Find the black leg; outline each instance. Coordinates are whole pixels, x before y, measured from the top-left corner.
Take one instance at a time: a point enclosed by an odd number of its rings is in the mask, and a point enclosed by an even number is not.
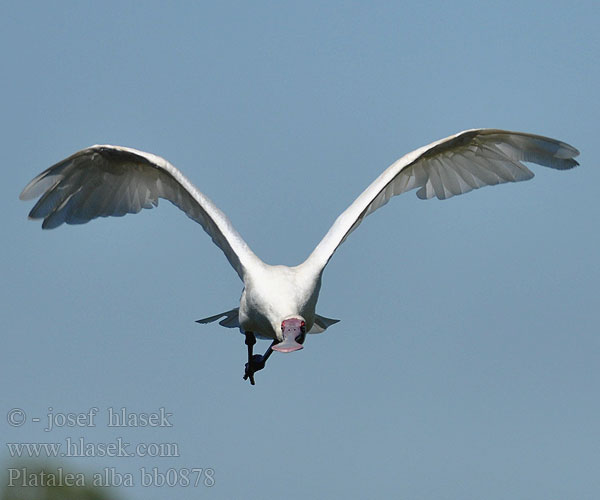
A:
[[[253,346],[255,345],[256,341],[255,335],[251,332],[245,332],[245,344],[247,345],[248,353],[248,362],[246,365],[245,374],[243,378],[245,380],[249,378],[251,385],[255,385],[254,376],[254,371],[252,366],[253,354]]]
[[[265,353],[263,354],[262,358],[263,366],[265,362],[266,364],[267,359],[269,358],[273,351],[272,347],[278,343],[280,342],[276,340],[274,341],[273,341]]]
[[[272,347],[279,342],[277,340],[272,342],[272,343],[263,355],[253,355],[253,347],[256,342],[256,338],[252,332],[245,332],[246,338],[246,344],[248,347],[248,362],[245,366],[245,373],[243,379],[245,380],[249,379],[252,386],[255,385],[254,377],[254,373],[264,368],[266,362],[272,353],[273,351]]]

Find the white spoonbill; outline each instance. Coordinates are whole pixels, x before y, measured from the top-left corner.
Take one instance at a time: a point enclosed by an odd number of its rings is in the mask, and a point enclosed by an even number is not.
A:
[[[446,199],[484,186],[531,179],[534,175],[522,162],[531,162],[563,171],[579,165],[574,159],[579,153],[575,148],[561,141],[532,134],[492,129],[473,129],[464,131],[415,150],[393,163],[342,213],[306,260],[295,267],[266,264],[255,255],[224,214],[177,169],[162,157],[130,148],[108,145],[95,145],[79,151],[38,175],[22,191],[20,198],[26,200],[40,197],[28,216],[33,219],[43,219],[43,229],[52,229],[64,223],[82,224],[98,217],[121,216],[158,205],[159,198],[167,199],[201,225],[224,254],[244,284],[239,307],[198,321],[208,323],[223,318],[218,324],[228,328],[238,328],[245,336],[248,354],[244,377],[254,385],[254,373],[263,368],[272,351],[290,352],[302,349],[306,333],[320,333],[338,321],[318,315],[315,311],[324,268],[338,247],[366,216],[387,203],[391,197],[417,188],[417,197]],[[264,355],[252,355],[257,336],[274,340]]]

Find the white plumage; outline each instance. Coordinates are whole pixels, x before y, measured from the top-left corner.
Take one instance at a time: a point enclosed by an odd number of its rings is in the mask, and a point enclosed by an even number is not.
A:
[[[385,170],[337,219],[306,261],[295,267],[267,265],[256,256],[235,229],[227,217],[177,169],[162,157],[125,147],[98,145],[81,150],[38,175],[24,189],[20,196],[23,200],[41,197],[28,215],[34,219],[43,219],[42,228],[54,228],[63,223],[81,224],[98,217],[120,216],[156,206],[160,197],[169,200],[201,225],[223,252],[244,283],[240,307],[199,321],[205,323],[224,318],[219,324],[231,328],[239,328],[248,335],[254,334],[274,340],[272,348],[286,352],[301,348],[305,331],[318,334],[337,321],[317,315],[315,311],[324,268],[338,247],[365,217],[387,203],[391,197],[418,188],[417,195],[421,199],[437,198],[446,199],[484,186],[530,179],[534,175],[522,162],[531,162],[561,170],[572,168],[579,164],[573,159],[579,154],[575,148],[560,141],[536,135],[492,129],[474,129],[461,132],[418,149],[402,157]],[[253,372],[263,367],[270,350],[259,360],[252,360],[251,345],[247,340],[249,347],[249,362],[245,373],[253,381]]]

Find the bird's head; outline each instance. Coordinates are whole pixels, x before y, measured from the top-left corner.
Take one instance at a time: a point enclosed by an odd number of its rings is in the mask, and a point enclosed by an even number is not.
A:
[[[284,319],[281,324],[282,340],[271,348],[274,350],[287,353],[302,349],[302,345],[305,339],[306,331],[306,325],[304,319],[300,317],[289,317],[291,318]]]

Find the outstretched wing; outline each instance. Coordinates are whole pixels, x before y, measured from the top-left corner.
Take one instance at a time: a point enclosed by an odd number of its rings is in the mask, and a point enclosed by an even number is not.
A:
[[[200,224],[225,255],[242,280],[247,266],[258,259],[232,225],[228,218],[175,167],[159,156],[129,148],[109,145],[96,145],[80,151],[51,167],[34,178],[22,191],[19,198],[26,200],[40,197],[28,216],[33,219],[43,219],[43,229],[54,228],[62,224],[82,224],[98,217],[122,216],[128,213],[137,213],[143,208],[151,208],[158,205],[158,198],[167,199]]]
[[[429,199],[435,196],[440,199],[446,199],[485,186],[530,179],[535,175],[521,162],[531,162],[559,170],[569,169],[579,165],[574,159],[579,153],[574,147],[560,141],[537,135],[493,129],[474,129],[461,132],[418,149],[404,156],[390,166],[338,217],[328,232],[315,249],[307,261],[321,268],[325,266],[337,248],[360,223],[367,216],[385,204],[394,196],[418,187],[417,196],[422,199]]]

